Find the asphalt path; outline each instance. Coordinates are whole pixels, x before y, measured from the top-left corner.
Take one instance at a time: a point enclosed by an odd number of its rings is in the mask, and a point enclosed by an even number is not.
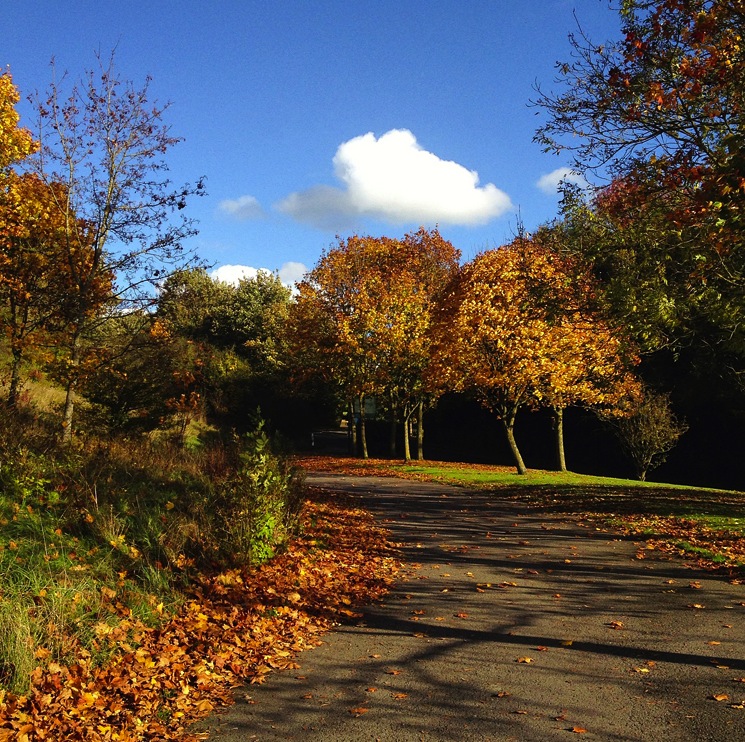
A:
[[[573,737],[614,741],[651,740],[736,742],[745,739],[745,707],[745,673],[745,587],[627,538],[614,536],[566,515],[518,505],[493,493],[477,493],[450,486],[386,478],[312,474],[308,484],[349,494],[389,528],[407,563],[417,566],[382,603],[364,608],[364,617],[327,634],[323,645],[299,656],[300,669],[273,673],[264,685],[237,689],[236,704],[202,725],[214,740],[320,740],[324,742],[438,740],[565,740]]]

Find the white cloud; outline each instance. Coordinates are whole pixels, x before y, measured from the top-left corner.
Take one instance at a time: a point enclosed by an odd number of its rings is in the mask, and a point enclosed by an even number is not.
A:
[[[577,185],[583,188],[587,188],[588,184],[585,178],[579,173],[568,167],[562,167],[542,176],[537,182],[536,185],[540,190],[548,195],[553,195],[557,193],[561,182],[563,181]]]
[[[263,216],[263,209],[256,198],[250,195],[246,195],[235,199],[221,201],[218,205],[218,209],[222,212],[230,216],[239,220],[246,220],[258,218]]]
[[[470,226],[484,224],[510,210],[512,205],[508,195],[490,183],[480,187],[478,174],[455,162],[443,160],[422,148],[409,130],[401,129],[390,131],[377,138],[371,133],[356,137],[340,145],[333,159],[334,173],[343,184],[342,188],[319,185],[304,191],[292,193],[277,205],[278,209],[296,219],[324,228],[342,228],[362,217],[370,217],[384,220],[394,224],[446,224]]]
[[[278,272],[279,277],[285,285],[294,286],[295,283],[300,281],[308,271],[308,269],[302,262],[286,262],[281,267]]]
[[[233,285],[237,285],[243,279],[252,279],[256,277],[259,272],[270,274],[275,272],[265,268],[258,268],[242,265],[223,265],[210,273],[211,278]],[[307,267],[303,263],[297,262],[286,262],[276,271],[282,283],[293,289],[295,282],[300,280],[307,271]]]

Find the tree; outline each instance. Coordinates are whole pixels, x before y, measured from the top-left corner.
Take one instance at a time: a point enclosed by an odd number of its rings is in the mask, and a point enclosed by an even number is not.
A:
[[[5,178],[11,169],[37,150],[39,145],[28,130],[19,126],[20,116],[15,108],[20,99],[20,95],[12,80],[10,73],[6,71],[0,74],[0,178]]]
[[[63,441],[71,439],[76,388],[83,368],[87,340],[101,319],[100,288],[108,275],[116,276],[110,292],[117,312],[139,311],[154,301],[154,287],[190,258],[184,253],[183,240],[195,233],[193,223],[181,213],[189,196],[202,193],[202,183],[174,188],[168,179],[164,154],[179,141],[162,121],[168,107],[149,101],[149,79],[139,88],[117,75],[113,53],[107,61],[98,55],[98,68],[63,90],[67,78],[52,83],[45,99],[37,101],[39,152],[29,159],[37,176],[49,186],[57,182],[64,186],[56,203],[66,220],[65,249],[70,265],[74,298],[66,324],[68,360],[63,369],[67,392],[63,416]],[[81,261],[77,257],[83,250],[91,255],[89,260]]]
[[[233,287],[229,284],[212,279],[203,267],[194,267],[175,271],[164,280],[159,291],[157,306],[157,314],[159,319],[166,324],[170,332],[191,340],[202,342],[212,342],[215,338],[215,319],[232,298]]]
[[[203,362],[199,346],[184,338],[170,333],[163,323],[149,313],[115,315],[97,328],[96,345],[104,349],[93,367],[82,377],[79,392],[88,402],[86,418],[99,434],[104,431],[114,434],[131,434],[175,427],[178,440],[183,443],[188,422],[203,410]]]
[[[19,178],[14,168],[39,148],[37,143],[27,129],[19,127],[20,117],[15,107],[21,98],[8,72],[0,74],[0,281],[7,306],[5,328],[11,344],[12,362],[9,402],[11,406],[16,403],[19,391],[21,359],[26,338],[31,331],[28,327],[19,328],[24,322],[24,311],[17,306],[17,300],[24,296],[23,281],[16,273],[19,269],[29,275],[28,268],[33,272],[28,260],[19,261],[11,256],[19,240],[29,237],[29,227],[19,212],[29,202],[29,193],[24,193],[24,186],[33,184]],[[42,215],[49,212],[42,208]]]
[[[541,93],[537,103],[546,110],[549,119],[537,132],[536,138],[549,150],[574,152],[574,169],[604,172],[614,179],[606,206],[624,216],[623,232],[638,225],[637,215],[650,230],[638,232],[631,256],[643,268],[648,256],[657,262],[655,295],[668,302],[657,306],[675,319],[665,329],[671,342],[679,347],[690,343],[739,356],[740,366],[745,355],[745,296],[745,251],[743,247],[743,178],[745,171],[743,124],[745,113],[745,62],[741,50],[745,18],[740,0],[624,0],[620,4],[622,39],[599,46],[582,35],[572,37],[573,62],[559,65],[559,93]]]
[[[175,273],[166,280],[159,295],[157,317],[174,337],[189,341],[202,360],[202,390],[208,413],[230,419],[231,424],[238,424],[260,405],[265,406],[281,397],[283,385],[279,380],[286,363],[284,333],[291,293],[276,275],[261,270],[255,277],[243,279],[236,286],[211,278],[203,268],[193,268]]]
[[[296,319],[305,316],[307,341],[307,324],[310,320],[318,327],[314,343],[320,352],[304,356],[325,368],[327,377],[334,378],[348,400],[347,404],[360,410],[363,457],[366,453],[364,400],[373,395],[389,409],[393,429],[400,418],[407,429],[414,413],[418,410],[419,447],[418,456],[422,456],[422,416],[425,406],[437,397],[437,387],[427,383],[425,372],[430,356],[431,337],[430,330],[437,297],[457,269],[460,253],[435,230],[429,231],[423,228],[400,239],[352,236],[344,240],[322,257],[301,286],[294,313],[295,338],[303,337]],[[410,458],[408,433],[404,433],[405,455]]]
[[[645,482],[648,471],[662,464],[679,439],[688,429],[685,423],[677,419],[671,408],[669,395],[657,393],[648,389],[642,397],[626,411],[625,415],[613,417],[605,415],[601,417],[612,424],[625,451],[634,464],[638,479]]]
[[[534,238],[520,236],[509,245],[483,253],[465,268],[446,299],[439,327],[439,351],[441,371],[455,389],[471,392],[501,420],[519,473],[527,472],[514,435],[515,420],[520,407],[548,406],[555,411],[558,461],[561,469],[566,470],[563,449],[563,410],[570,405],[613,406],[634,389],[633,379],[627,370],[631,359],[623,334],[606,322],[593,305],[594,289],[589,277],[572,261],[545,246]]]
[[[74,298],[71,270],[79,270],[81,262],[90,259],[89,245],[82,245],[82,250],[74,257],[65,252],[67,222],[57,203],[64,198],[62,184],[45,185],[35,174],[11,175],[7,177],[4,202],[0,212],[0,232],[3,236],[0,257],[0,294],[6,307],[0,316],[0,322],[8,339],[12,358],[8,402],[11,407],[17,403],[21,385],[21,365],[28,351],[39,347],[41,337],[64,325]],[[101,286],[101,295],[104,300],[112,283],[109,278]]]

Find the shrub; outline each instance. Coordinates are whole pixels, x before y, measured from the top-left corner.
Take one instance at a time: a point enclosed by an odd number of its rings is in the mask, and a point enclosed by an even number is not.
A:
[[[242,438],[236,473],[219,488],[215,498],[215,523],[219,536],[219,552],[223,559],[237,566],[257,564],[271,557],[275,552],[297,529],[302,501],[302,478],[299,472],[289,465],[288,459],[273,452],[270,440],[265,431],[263,422],[259,422],[255,430]]]
[[[605,419],[612,424],[624,450],[633,463],[639,480],[645,481],[648,471],[664,463],[669,452],[673,449],[681,435],[687,431],[688,427],[684,422],[677,419],[672,410],[669,395],[646,390],[643,397],[633,405],[626,416]]]

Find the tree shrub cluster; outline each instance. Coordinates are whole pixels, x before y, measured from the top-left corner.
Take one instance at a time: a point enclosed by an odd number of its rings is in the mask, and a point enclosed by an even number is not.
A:
[[[302,477],[272,447],[261,421],[246,415],[254,381],[269,378],[282,361],[278,327],[287,311],[289,292],[276,277],[262,274],[235,287],[213,282],[182,248],[182,240],[194,232],[192,222],[182,214],[188,198],[201,192],[201,184],[174,189],[165,176],[164,152],[178,142],[163,123],[164,108],[148,100],[147,82],[140,90],[116,76],[112,60],[63,92],[60,81],[37,103],[39,139],[20,127],[15,107],[20,97],[8,73],[0,74],[0,324],[6,341],[0,352],[8,367],[8,395],[0,404],[0,685],[22,690],[39,658],[70,663],[81,653],[102,660],[120,642],[137,642],[137,625],[159,622],[198,582],[201,573],[230,566],[248,568],[271,557],[297,529],[302,493]],[[239,430],[215,426],[188,446],[192,425],[230,419],[226,413],[244,389],[235,417],[244,416]],[[64,400],[56,405],[37,405],[22,389],[29,376],[51,394],[56,388]]]

